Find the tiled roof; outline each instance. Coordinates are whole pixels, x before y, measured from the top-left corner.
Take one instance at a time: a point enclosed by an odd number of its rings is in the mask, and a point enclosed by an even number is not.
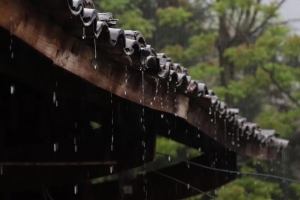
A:
[[[269,151],[277,151],[283,148],[287,147],[289,141],[277,138],[278,134],[273,130],[265,130],[260,128],[257,124],[247,122],[246,119],[239,116],[239,109],[227,108],[226,103],[220,101],[214,92],[208,89],[204,83],[193,80],[188,74],[187,69],[175,62],[169,57],[163,53],[158,53],[148,44],[140,31],[124,30],[117,27],[117,21],[111,13],[98,13],[91,0],[68,0],[68,5],[69,9],[72,14],[72,20],[67,21],[68,28],[68,32],[75,36],[87,40],[85,41],[99,50],[115,57],[122,55],[128,58],[129,62],[128,67],[137,70],[144,70],[146,74],[158,78],[161,83],[166,82],[170,85],[170,90],[175,89],[178,94],[188,97],[193,101],[199,102],[200,108],[209,113],[210,119],[205,119],[206,123],[213,122],[218,123],[218,136],[216,137],[210,133],[205,133],[218,141],[217,137],[225,139],[233,136],[237,141],[232,140],[232,143],[236,142],[239,145],[231,148],[238,153],[259,157],[260,152],[263,154]],[[196,115],[194,119],[186,120],[196,127],[199,122]],[[224,145],[230,148],[230,142]],[[190,109],[195,107],[190,105]],[[188,111],[198,113],[193,110]],[[225,134],[220,137],[219,134]],[[120,64],[127,65],[121,62]],[[267,158],[263,155],[262,158]]]

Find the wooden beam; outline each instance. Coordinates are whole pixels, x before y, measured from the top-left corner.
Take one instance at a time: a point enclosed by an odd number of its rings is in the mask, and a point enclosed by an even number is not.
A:
[[[91,166],[108,165],[117,165],[117,162],[115,161],[106,161],[100,162],[102,161],[95,161],[93,162],[0,162],[0,166]]]

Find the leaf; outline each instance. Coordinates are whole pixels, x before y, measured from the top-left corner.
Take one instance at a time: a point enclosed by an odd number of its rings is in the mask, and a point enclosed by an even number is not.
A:
[[[169,7],[162,9],[163,8],[159,8],[156,13],[157,16],[159,20],[159,25],[161,26],[165,26],[174,27],[179,26],[184,23],[187,22],[192,15],[193,14],[186,10],[182,7],[174,8],[176,7]]]

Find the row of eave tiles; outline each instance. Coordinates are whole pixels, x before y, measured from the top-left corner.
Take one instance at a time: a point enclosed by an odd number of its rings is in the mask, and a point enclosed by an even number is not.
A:
[[[143,36],[139,31],[123,30],[115,27],[117,20],[113,18],[112,13],[98,13],[96,9],[91,8],[90,4],[86,9],[87,0],[70,0],[68,5],[73,15],[79,18],[82,22],[82,26],[87,37],[101,40],[104,48],[108,46],[113,49],[114,48],[120,48],[114,52],[123,53],[130,56],[133,61],[137,61],[145,66],[145,70],[151,73],[155,72],[160,79],[169,81],[170,80],[175,82],[175,87],[185,88],[191,96],[194,96],[195,98],[204,96],[211,99],[213,107],[211,109],[218,112],[220,116],[224,116],[228,122],[234,121],[242,131],[246,137],[252,136],[262,143],[279,149],[287,147],[288,141],[282,139],[276,138],[279,135],[273,130],[261,130],[257,124],[246,122],[246,119],[238,116],[239,110],[237,109],[227,108],[225,103],[218,100],[218,98],[213,91],[207,89],[204,83],[199,83],[198,81],[192,80],[188,74],[186,69],[177,63],[173,63],[172,59],[168,57],[163,53],[156,53],[150,45],[147,45]],[[122,45],[117,45],[118,41],[126,41],[120,44]]]

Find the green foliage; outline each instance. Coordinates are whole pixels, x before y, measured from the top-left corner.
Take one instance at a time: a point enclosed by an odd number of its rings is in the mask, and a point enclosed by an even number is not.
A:
[[[300,198],[300,184],[295,183],[291,183],[290,185],[292,189],[293,189],[296,194],[297,197]]]
[[[155,29],[155,28],[151,21],[148,20],[142,17],[142,11],[139,9],[133,9],[129,12],[125,12],[124,14],[120,15],[116,15],[118,19],[119,18],[122,19],[122,22],[120,23],[124,29],[131,30],[138,30],[142,33],[145,38],[151,38],[152,36],[152,34]]]
[[[162,9],[163,8],[159,8],[156,13],[159,19],[159,25],[162,26],[167,26],[174,27],[179,26],[188,21],[188,20],[192,15],[192,14],[181,7],[176,8],[174,7],[169,7]]]
[[[162,49],[162,52],[164,52],[170,57],[175,60],[179,63],[183,63],[187,60],[188,60],[189,55],[187,55],[184,49],[181,45],[177,44],[175,45],[166,45],[164,49]]]
[[[214,50],[215,36],[214,34],[199,34],[201,35],[192,36],[189,40],[190,45],[187,50],[188,54],[192,57],[191,58],[202,56],[205,56],[213,54]]]
[[[108,0],[100,0],[102,1],[97,1],[97,6],[99,6],[101,11],[104,12],[111,12],[116,15],[114,16],[118,19],[122,19],[117,23],[124,29],[133,30],[138,30],[142,32],[145,38],[151,38],[152,36],[153,31],[155,30],[155,26],[154,26],[152,21],[147,19],[143,18],[143,12],[137,5],[142,2],[139,0],[116,0],[112,1]]]
[[[265,128],[266,129],[274,129],[279,133],[281,137],[285,138],[289,138],[289,137],[294,131],[297,127],[299,123],[294,119],[297,119],[300,114],[300,109],[293,109],[288,111],[284,113],[277,112],[274,108],[270,107],[269,108],[262,112],[260,114],[256,119],[255,121],[260,124],[260,126]]]
[[[100,7],[102,11],[107,12],[111,12],[115,11],[119,12],[127,8],[130,3],[131,3],[130,0],[116,0],[112,1],[106,0],[100,0],[102,1],[97,1],[97,2]]]
[[[200,200],[205,196],[201,194],[199,195],[198,195],[184,199],[185,200]]]
[[[91,120],[90,125],[92,128],[93,129],[99,129],[102,125],[96,122],[92,121]]]
[[[156,141],[156,152],[159,152],[168,155],[172,157],[179,157],[179,155],[180,151],[184,151],[186,155],[185,156],[188,154],[190,158],[198,156],[202,155],[201,154],[201,152],[191,148],[186,148],[186,146],[177,142],[171,140],[164,137],[158,137]]]
[[[285,42],[283,49],[284,55],[287,57],[294,57],[299,58],[300,52],[300,36],[296,35],[292,35],[294,36],[288,38]]]
[[[202,80],[209,77],[213,75],[215,75],[219,74],[222,69],[223,68],[221,68],[217,66],[211,65],[205,63],[201,63],[193,67],[189,68],[189,73],[193,78],[198,80]]]
[[[279,184],[267,182],[256,178],[250,177],[245,176],[232,182],[221,188],[218,192],[218,197],[223,200],[233,200],[231,199],[240,200],[269,200],[274,198],[272,197],[278,197],[282,192],[279,186]]]

